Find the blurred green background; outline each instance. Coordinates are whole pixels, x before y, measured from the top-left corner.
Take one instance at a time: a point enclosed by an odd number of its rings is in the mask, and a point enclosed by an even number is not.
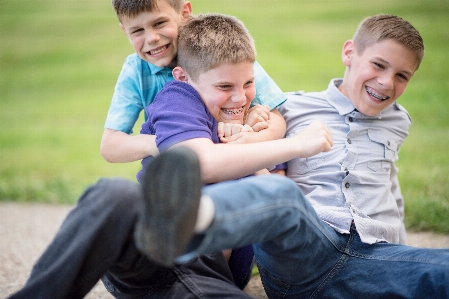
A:
[[[113,164],[106,163],[98,152],[105,119],[118,75],[125,58],[133,49],[119,27],[117,19],[109,0],[0,0],[0,200],[31,201],[73,204],[86,186],[103,177],[119,176],[133,179],[141,163]],[[449,17],[449,0],[359,0],[355,1],[331,0],[229,0],[225,1],[191,0],[195,13],[218,12],[235,15],[244,21],[256,41],[259,61],[284,91],[302,90],[316,91],[325,89],[331,77],[342,77],[344,69],[340,59],[340,52],[344,41],[351,38],[358,24],[364,17],[379,13],[397,14],[410,21],[422,34],[426,47],[426,55],[423,63],[399,102],[407,108],[413,119],[410,135],[402,148],[399,161],[401,186],[406,202],[406,223],[409,229],[428,230],[449,233],[449,112]],[[140,121],[134,132],[139,131]]]

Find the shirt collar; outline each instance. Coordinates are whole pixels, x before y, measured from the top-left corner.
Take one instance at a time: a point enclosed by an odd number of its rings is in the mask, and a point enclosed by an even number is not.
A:
[[[171,73],[172,71],[173,70],[167,67],[159,67],[147,62],[150,69],[151,74],[154,75],[160,72],[162,72],[162,71]]]
[[[355,108],[351,101],[346,97],[342,94],[338,88],[341,84],[343,81],[343,79],[332,79],[329,84],[328,88],[326,91],[326,95],[329,103],[337,110],[340,115],[345,115],[350,113],[355,110]]]

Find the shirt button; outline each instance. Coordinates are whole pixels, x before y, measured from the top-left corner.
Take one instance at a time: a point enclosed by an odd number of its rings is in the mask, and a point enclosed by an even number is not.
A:
[[[353,117],[349,117],[349,122],[353,122]]]
[[[348,144],[351,144],[352,143],[351,139],[348,138],[347,141]]]
[[[350,187],[350,183],[348,182],[346,182],[345,185],[346,188],[349,188]]]
[[[390,146],[390,141],[387,142],[388,146]]]

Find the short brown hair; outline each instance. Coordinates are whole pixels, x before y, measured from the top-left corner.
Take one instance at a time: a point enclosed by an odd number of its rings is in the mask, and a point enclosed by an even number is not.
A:
[[[112,5],[116,13],[119,20],[121,20],[121,16],[133,17],[137,15],[142,12],[148,12],[153,10],[151,9],[157,8],[157,1],[166,1],[170,6],[174,8],[175,11],[179,12],[185,0],[112,0]]]
[[[178,40],[178,64],[188,73],[192,80],[196,80],[200,74],[224,63],[236,63],[244,61],[254,62],[256,58],[256,51],[254,41],[243,23],[235,17],[221,14],[206,14],[195,16],[180,28]]]
[[[419,66],[424,56],[424,47],[423,40],[419,32],[407,21],[395,15],[379,14],[364,19],[360,24],[353,38],[357,51],[360,55],[368,47],[383,40],[392,39],[398,42],[414,52]]]

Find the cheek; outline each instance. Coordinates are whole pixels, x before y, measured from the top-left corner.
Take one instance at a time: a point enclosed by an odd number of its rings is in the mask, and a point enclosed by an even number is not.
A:
[[[130,41],[133,47],[137,50],[139,50],[142,43],[142,38],[138,38],[140,37],[136,38],[132,38]]]
[[[163,33],[161,34],[173,40],[173,43],[177,44],[178,32],[178,27],[174,26],[172,27],[166,27]]]
[[[401,96],[404,92],[406,90],[407,84],[401,84],[397,87],[395,97],[397,98]]]
[[[246,95],[247,99],[249,99],[251,101],[253,100],[256,94],[256,92],[255,88],[250,89],[252,90],[247,91]]]

